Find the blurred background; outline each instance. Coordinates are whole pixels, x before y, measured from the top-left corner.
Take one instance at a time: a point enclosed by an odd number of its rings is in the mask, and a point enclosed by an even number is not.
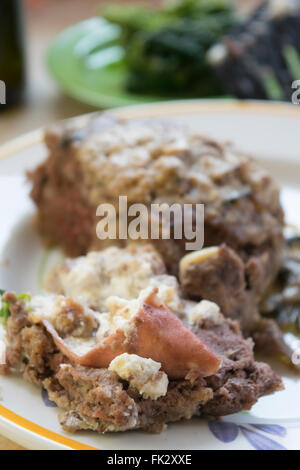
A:
[[[290,101],[292,80],[300,79],[299,39],[300,27],[299,0],[214,0],[132,1],[74,0],[0,0],[0,79],[6,82],[7,105],[0,105],[0,144],[20,134],[58,120],[99,109],[131,104],[178,98],[225,98],[268,99]]]

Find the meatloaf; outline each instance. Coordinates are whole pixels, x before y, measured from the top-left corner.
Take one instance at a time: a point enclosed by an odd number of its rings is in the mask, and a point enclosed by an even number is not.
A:
[[[175,276],[167,275],[166,267],[161,257],[151,245],[130,245],[124,249],[112,247],[96,252],[91,252],[84,256],[66,259],[61,263],[52,268],[46,279],[45,288],[52,293],[70,296],[80,296],[90,307],[102,312],[105,311],[105,301],[108,295],[115,295],[128,299],[137,297],[141,289],[151,286],[159,288],[160,295],[167,304],[183,319],[181,313],[184,306],[189,309],[189,305],[194,305],[188,299],[199,302],[202,298],[218,304],[224,315],[238,321],[245,336],[252,336],[255,340],[256,349],[276,357],[283,356],[291,361],[293,350],[285,343],[283,335],[275,321],[269,318],[261,318],[257,306],[259,295],[255,289],[248,289],[246,284],[245,265],[235,251],[224,244],[219,247],[211,247],[187,255],[180,260],[179,284]],[[252,276],[255,280],[256,285],[259,285],[262,264],[259,259],[256,263],[252,260]]]
[[[48,157],[30,176],[32,187],[31,195],[38,208],[38,224],[43,235],[49,242],[60,244],[69,256],[77,256],[85,254],[92,249],[103,248],[103,242],[96,237],[96,209],[99,204],[107,202],[115,204],[118,212],[118,198],[122,195],[128,197],[128,204],[141,203],[148,205],[152,203],[205,203],[205,245],[210,246],[225,243],[239,253],[246,264],[254,257],[266,252],[271,261],[265,267],[265,285],[278,269],[282,244],[283,211],[280,204],[278,187],[267,172],[252,159],[239,152],[230,144],[222,144],[180,125],[161,120],[120,120],[105,114],[91,118],[84,125],[79,124],[75,127],[69,124],[52,127],[45,132],[45,142],[48,148]],[[156,247],[163,257],[169,271],[176,275],[179,261],[185,251],[185,240],[157,240]]]
[[[88,341],[93,341],[95,337],[94,331],[101,325],[103,313],[93,312],[77,300],[45,296],[41,298],[34,298],[27,304],[10,293],[6,293],[3,298],[9,305],[11,315],[8,320],[7,333],[6,370],[21,373],[26,380],[47,390],[50,398],[62,409],[59,420],[64,429],[74,432],[78,430],[88,429],[99,432],[124,431],[134,429],[142,429],[159,433],[167,423],[196,416],[219,416],[250,409],[259,397],[282,389],[282,381],[267,364],[255,362],[253,355],[253,344],[251,339],[245,340],[241,335],[238,323],[223,317],[216,305],[209,302],[200,305],[194,304],[194,314],[193,321],[189,323],[190,333],[218,358],[218,370],[206,377],[194,375],[178,378],[167,377],[165,372],[160,370],[160,364],[152,360],[129,354],[117,356],[111,363],[109,367],[101,368],[90,367],[79,364],[72,355],[64,354],[55,338],[47,326],[47,322],[51,317],[56,332],[70,345],[86,348]],[[138,361],[142,361],[142,378],[136,374],[137,369],[130,369],[128,358],[136,365]],[[145,379],[149,368],[153,370],[154,364],[154,373]],[[57,311],[57,301],[61,307]],[[55,306],[57,314],[53,316]]]
[[[215,289],[213,284],[205,286],[205,298],[221,305],[225,315],[240,321],[244,336],[253,335],[259,321],[258,306],[266,289],[275,277],[280,267],[283,248],[283,214],[279,199],[279,189],[271,177],[256,161],[236,150],[231,144],[219,143],[179,124],[154,119],[142,120],[120,120],[104,113],[76,125],[66,124],[52,127],[46,131],[45,142],[48,148],[48,157],[38,168],[29,175],[32,185],[31,195],[38,208],[38,227],[48,243],[59,244],[69,256],[83,255],[92,250],[104,249],[108,244],[126,245],[129,240],[98,240],[96,233],[97,218],[96,209],[100,203],[112,203],[118,212],[118,196],[127,196],[128,204],[143,203],[149,208],[152,203],[205,204],[205,247],[225,247],[234,266],[238,268],[238,286],[234,286],[234,276],[227,278],[226,296],[232,298],[232,303],[224,302],[224,289]],[[179,275],[179,262],[186,253],[186,238],[176,239],[171,229],[171,239],[149,240],[161,255],[169,274]],[[189,269],[182,280],[185,295],[196,300],[203,298],[203,286],[200,273],[195,276]],[[223,270],[216,270],[214,278],[218,276],[218,285],[224,283]],[[280,338],[280,331],[272,324],[273,333]],[[268,325],[260,324],[263,333]],[[264,344],[257,335],[257,344]],[[236,294],[239,288],[244,292]],[[192,285],[188,277],[193,277]]]

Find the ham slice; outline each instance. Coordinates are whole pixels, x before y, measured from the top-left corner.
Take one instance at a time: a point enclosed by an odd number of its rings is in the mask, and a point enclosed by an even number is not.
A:
[[[117,356],[126,352],[146,358],[150,358],[161,363],[162,369],[172,379],[203,377],[214,375],[219,369],[221,362],[212,350],[199,340],[195,334],[185,326],[179,318],[156,296],[157,288],[153,288],[147,296],[143,299],[137,312],[130,320],[130,333],[128,337],[122,329],[118,329],[108,336],[102,339],[87,353],[80,355],[62,338],[58,334],[51,323],[47,320],[43,320],[43,324],[53,339],[58,348],[74,363],[93,368],[107,368],[112,360]]]

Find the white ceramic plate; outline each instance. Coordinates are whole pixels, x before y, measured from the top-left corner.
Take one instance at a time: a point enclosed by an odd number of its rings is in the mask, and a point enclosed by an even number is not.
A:
[[[37,449],[232,449],[300,449],[300,378],[278,364],[274,367],[283,375],[286,390],[272,396],[263,398],[248,412],[226,417],[222,421],[209,423],[200,419],[170,425],[161,435],[151,435],[140,432],[100,435],[88,431],[70,435],[61,429],[57,420],[58,409],[50,406],[47,400],[38,389],[13,376],[0,378],[0,433],[28,448]],[[188,101],[163,103],[113,110],[114,114],[130,117],[162,116],[182,121],[204,133],[216,138],[233,140],[240,148],[254,154],[269,169],[282,185],[282,199],[289,222],[300,226],[299,202],[300,194],[300,154],[299,145],[300,123],[300,108],[292,105],[209,101]],[[34,207],[28,196],[29,189],[24,174],[45,157],[46,151],[41,141],[42,131],[36,131],[13,141],[0,148],[0,215],[1,219],[0,242],[0,287],[20,292],[25,291],[38,292],[41,287],[41,278],[46,265],[53,262],[59,254],[55,252],[45,253],[33,224]]]

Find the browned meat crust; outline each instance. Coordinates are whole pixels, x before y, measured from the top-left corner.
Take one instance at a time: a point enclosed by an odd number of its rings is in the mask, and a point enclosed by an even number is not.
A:
[[[291,359],[293,352],[289,346],[285,343],[283,335],[278,325],[271,319],[263,319],[258,312],[258,303],[262,293],[260,286],[263,282],[261,277],[266,276],[273,277],[270,271],[272,264],[270,260],[271,254],[266,251],[260,256],[254,257],[245,263],[239,255],[226,245],[222,245],[217,254],[201,263],[189,265],[181,275],[181,285],[185,296],[198,300],[204,298],[217,303],[225,315],[240,321],[241,328],[245,336],[252,336],[254,340],[256,349],[270,355],[281,356]]]
[[[206,387],[204,381],[199,380],[192,385],[186,381],[171,382],[166,396],[157,400],[141,399],[134,389],[126,387],[126,383],[122,383],[116,374],[105,369],[90,369],[78,366],[67,366],[60,369],[54,380],[50,378],[43,383],[48,389],[50,398],[63,408],[68,410],[60,415],[60,421],[64,428],[70,431],[81,429],[91,429],[98,432],[115,431],[120,431],[140,428],[155,431],[161,431],[165,423],[176,421],[184,418],[189,419],[198,412],[199,407],[212,397],[212,391]]]
[[[71,364],[63,357],[42,325],[32,325],[28,320],[25,304],[10,293],[5,295],[10,304],[11,316],[8,321],[7,335],[9,344],[7,351],[7,364],[10,369],[22,373],[25,379],[34,384],[45,387],[48,391],[50,398],[65,410],[60,416],[60,421],[64,428],[71,431],[83,429],[91,429],[99,432],[116,431],[139,428],[154,431],[161,431],[166,423],[198,415],[209,416],[220,416],[250,408],[260,396],[282,389],[282,381],[267,364],[254,362],[252,340],[243,340],[237,323],[228,319],[220,326],[213,325],[207,320],[201,328],[197,327],[194,332],[222,358],[222,366],[218,373],[210,378],[198,379],[193,383],[185,380],[170,380],[167,395],[156,400],[142,399],[136,390],[123,381],[113,372],[106,369],[92,369]]]
[[[33,187],[31,193],[31,197],[36,203],[39,209],[38,217],[37,221],[39,229],[47,244],[58,244],[71,256],[85,254],[88,248],[92,244],[92,240],[95,235],[95,227],[96,221],[94,208],[90,206],[82,193],[82,179],[79,165],[73,157],[74,149],[62,146],[62,149],[57,148],[53,154],[30,175],[33,182]],[[51,141],[52,139],[51,134],[46,136],[46,142],[50,149],[52,146]]]
[[[241,327],[243,331],[249,333],[258,319],[258,315],[254,290],[247,286],[246,281],[247,276],[245,264],[235,251],[223,244],[220,248],[217,254],[200,263],[190,264],[181,275],[181,284],[184,295],[193,299],[198,300],[204,298],[217,303],[225,315],[240,321]]]

